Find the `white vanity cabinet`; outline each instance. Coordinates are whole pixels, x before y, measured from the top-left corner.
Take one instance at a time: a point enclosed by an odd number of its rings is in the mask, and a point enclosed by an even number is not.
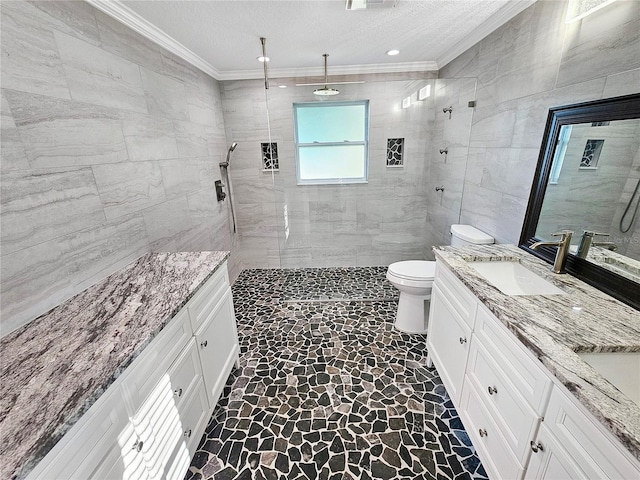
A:
[[[239,349],[231,291],[225,262],[217,271],[83,416],[29,474],[28,479],[121,479],[134,480],[157,479],[182,479],[233,366],[238,362]]]
[[[617,439],[600,424],[533,355],[442,263],[438,260],[431,303],[427,344],[430,358],[434,363],[490,478],[511,480],[615,479],[640,478],[640,463],[627,452]],[[466,334],[465,350],[452,339]]]
[[[469,349],[476,305],[474,296],[462,285],[457,283],[450,272],[440,269],[436,273],[436,278],[431,297],[427,344],[430,360],[436,363],[440,375],[451,398],[457,403],[460,399],[461,391]]]

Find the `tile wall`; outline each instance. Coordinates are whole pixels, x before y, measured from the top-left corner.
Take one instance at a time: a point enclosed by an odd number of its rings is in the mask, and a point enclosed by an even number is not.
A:
[[[2,147],[1,278],[2,311],[0,328],[4,335],[149,251],[229,250],[231,245],[228,205],[216,202],[213,183],[221,176],[217,165],[226,155],[226,141],[218,82],[83,2],[8,2],[1,4],[2,87],[1,92]],[[239,273],[233,259],[230,266],[233,275]]]
[[[517,243],[522,226],[549,107],[640,92],[640,1],[617,1],[578,22],[565,24],[567,1],[539,1],[472,47],[440,70],[439,76],[443,78],[476,77],[478,81],[476,107],[473,117],[467,171],[465,178],[460,221],[472,224],[492,235],[501,243]]]
[[[369,82],[363,84],[338,86],[341,92],[335,100],[370,99],[370,143],[369,180],[367,184],[337,185],[297,185],[292,103],[319,101],[312,93],[313,87],[278,88],[275,79],[268,92],[269,130],[263,82],[259,80],[222,82],[221,93],[228,139],[239,142],[230,167],[234,190],[234,200],[237,205],[241,258],[247,268],[387,265],[394,261],[423,258],[432,252],[424,247],[429,241],[427,218],[430,212],[429,199],[438,179],[430,171],[431,166],[445,135],[453,149],[461,143],[465,152],[469,133],[462,130],[466,122],[470,126],[471,109],[454,116],[449,128],[436,128],[436,110],[449,99],[432,97],[417,103],[417,91],[427,83],[435,87],[436,79]],[[269,133],[272,141],[278,143],[279,172],[262,172],[260,143],[269,141]],[[404,138],[403,167],[391,168],[386,167],[388,138]],[[466,110],[466,90],[473,94],[475,81],[456,81],[446,90],[444,81],[437,81],[457,103],[463,97]],[[412,105],[406,109],[401,108],[402,99],[412,95]],[[455,150],[450,165],[453,169],[459,155]]]

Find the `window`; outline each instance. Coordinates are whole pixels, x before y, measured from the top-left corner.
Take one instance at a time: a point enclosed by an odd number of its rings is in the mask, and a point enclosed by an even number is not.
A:
[[[558,182],[561,171],[567,148],[569,143],[572,130],[572,125],[563,125],[561,129],[554,158],[552,164],[550,175],[549,184],[556,185]]]
[[[294,105],[294,115],[298,184],[363,183],[367,182],[368,170],[368,100],[362,101],[298,103]]]

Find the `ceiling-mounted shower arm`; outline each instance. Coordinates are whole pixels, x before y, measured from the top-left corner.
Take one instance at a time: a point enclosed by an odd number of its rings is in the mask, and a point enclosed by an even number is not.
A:
[[[267,90],[269,89],[268,70],[267,64],[266,45],[266,38],[261,36],[260,40],[262,48],[262,56],[264,60],[263,62],[264,76],[264,81],[265,89]]]

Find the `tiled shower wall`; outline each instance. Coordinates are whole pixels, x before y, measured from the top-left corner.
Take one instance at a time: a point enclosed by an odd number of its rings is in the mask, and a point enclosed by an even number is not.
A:
[[[318,101],[312,92],[315,87],[296,87],[290,84],[286,89],[277,88],[277,80],[272,80],[268,95],[271,141],[278,143],[279,172],[262,172],[260,143],[268,141],[267,116],[263,81],[244,81],[222,82],[222,98],[228,139],[239,142],[230,167],[237,209],[242,257],[246,267],[284,267],[385,265],[398,260],[424,258],[429,237],[427,230],[428,201],[436,185],[428,170],[441,142],[434,143],[435,110],[443,108],[432,97],[417,103],[417,91],[428,83],[435,87],[435,79],[371,82],[354,85],[339,85],[340,92],[335,101],[370,99],[370,143],[369,180],[367,184],[337,185],[296,185],[293,103]],[[386,147],[388,138],[404,138],[404,166],[400,168],[386,168]],[[401,108],[402,99],[412,95],[412,105],[406,109]],[[457,92],[468,82],[460,82]]]
[[[499,242],[513,243],[518,242],[549,107],[640,92],[640,1],[617,1],[579,21],[568,24],[564,22],[568,1],[539,1],[527,9],[441,69],[439,75],[444,78],[478,77],[477,103],[472,122],[468,165],[464,183],[461,217],[462,223],[470,223],[496,237]]]
[[[2,51],[2,146],[1,327],[2,335],[33,318],[147,252],[157,251],[230,249],[231,241],[227,205],[217,203],[213,183],[221,175],[217,165],[227,152],[218,82],[83,2],[1,2]],[[238,273],[232,261],[232,275]]]

